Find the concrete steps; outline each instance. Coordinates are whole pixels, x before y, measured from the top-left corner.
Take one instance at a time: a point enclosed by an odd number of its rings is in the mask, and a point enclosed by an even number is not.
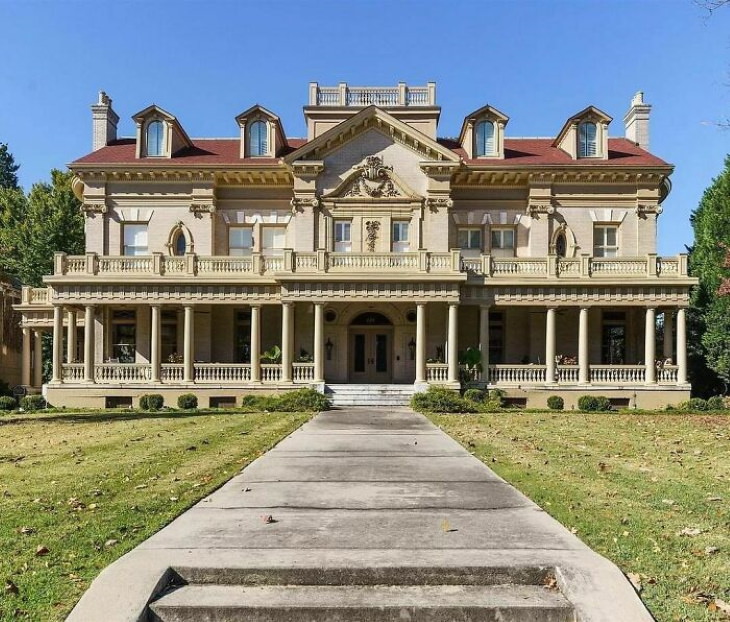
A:
[[[204,620],[208,622],[395,622],[409,621],[450,622],[457,620],[465,622],[574,622],[575,616],[573,608],[559,592],[535,585],[237,585],[205,584],[201,585],[187,585],[173,589],[150,605],[153,622],[191,622]]]
[[[333,406],[407,406],[414,391],[413,385],[407,384],[326,384],[325,394],[332,400]]]

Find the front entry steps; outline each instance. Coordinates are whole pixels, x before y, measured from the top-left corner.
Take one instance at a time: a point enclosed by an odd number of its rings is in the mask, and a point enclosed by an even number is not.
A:
[[[333,406],[407,406],[414,392],[414,386],[410,384],[326,384],[325,394],[331,399]]]
[[[400,573],[390,571],[357,573],[353,576],[346,568],[328,572],[319,568],[287,577],[273,577],[265,570],[251,574],[192,572],[186,577],[193,582],[179,581],[150,606],[152,622],[190,622],[202,620],[209,622],[399,622],[406,620],[413,622],[575,622],[575,610],[557,589],[544,587],[551,574],[543,569],[524,572],[497,570],[492,572],[481,569],[449,569],[440,576],[431,569],[405,569]],[[282,583],[272,583],[278,578]]]

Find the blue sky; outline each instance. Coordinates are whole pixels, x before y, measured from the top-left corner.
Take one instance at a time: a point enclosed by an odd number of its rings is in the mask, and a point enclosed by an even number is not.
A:
[[[294,2],[103,0],[0,0],[0,30],[6,52],[0,68],[0,142],[7,142],[21,168],[21,183],[27,187],[90,150],[91,134],[90,106],[101,88],[109,93],[121,118],[120,135],[132,135],[131,115],[153,102],[175,114],[191,136],[236,136],[235,115],[257,102],[281,116],[288,136],[305,135],[301,107],[306,103],[308,82],[377,85],[437,81],[437,102],[443,107],[439,135],[457,135],[463,116],[487,102],[511,116],[507,136],[555,136],[567,118],[591,103],[614,117],[610,135],[623,135],[623,116],[635,91],[643,90],[652,105],[651,150],[676,166],[671,194],[660,219],[660,254],[677,254],[693,239],[688,217],[730,150],[730,130],[719,129],[715,122],[730,118],[730,6],[711,15],[689,0],[546,0],[505,2],[413,0],[324,1]]]

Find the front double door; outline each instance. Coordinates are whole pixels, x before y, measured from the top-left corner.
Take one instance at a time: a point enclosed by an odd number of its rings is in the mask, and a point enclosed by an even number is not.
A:
[[[392,331],[378,327],[370,329],[363,329],[359,328],[351,329],[350,336],[350,381],[354,383],[389,383],[392,379]]]

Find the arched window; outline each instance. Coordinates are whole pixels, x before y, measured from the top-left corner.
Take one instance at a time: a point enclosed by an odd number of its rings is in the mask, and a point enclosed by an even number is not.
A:
[[[249,132],[249,138],[250,156],[263,156],[268,155],[267,124],[263,121],[259,121],[252,122]]]
[[[176,235],[173,246],[173,254],[177,256],[181,256],[185,254],[187,249],[187,241],[185,236],[182,230],[179,230]]]
[[[495,152],[495,127],[493,121],[484,120],[477,123],[476,128],[476,147],[475,151],[477,156],[493,155]]]
[[[555,237],[555,252],[558,257],[565,257],[567,250],[567,243],[565,233],[561,232]]]
[[[591,122],[585,122],[580,124],[579,129],[579,157],[588,157],[597,155],[597,151],[596,134],[597,136],[596,124]]]
[[[159,156],[163,155],[164,129],[161,121],[151,121],[147,127],[147,156]]]

